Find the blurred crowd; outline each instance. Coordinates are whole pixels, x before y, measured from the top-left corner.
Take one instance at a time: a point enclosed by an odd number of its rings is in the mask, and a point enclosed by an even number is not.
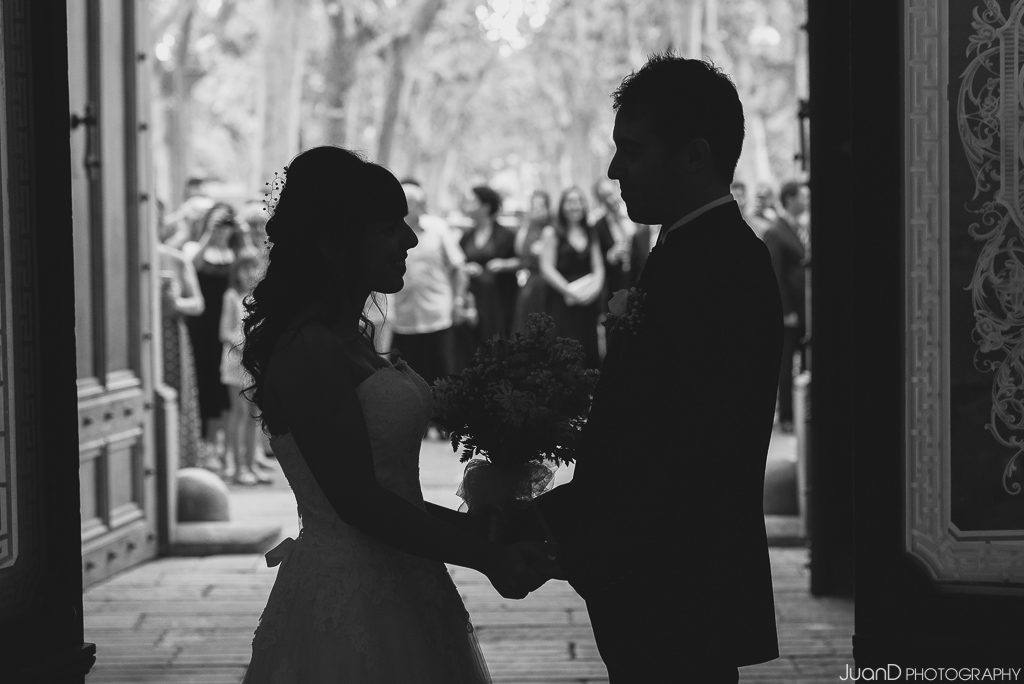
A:
[[[552,316],[558,335],[580,341],[589,367],[598,368],[605,351],[603,322],[611,293],[636,285],[660,227],[631,222],[615,183],[601,178],[587,191],[576,185],[553,196],[544,190],[533,191],[521,211],[504,211],[502,194],[485,184],[467,188],[456,210],[442,217],[432,212],[421,184],[412,177],[401,180],[409,205],[407,220],[420,241],[408,254],[403,290],[367,303],[367,316],[376,324],[378,351],[400,355],[429,382],[466,367],[480,341],[524,330],[528,314],[542,312]],[[233,203],[211,199],[201,178],[189,179],[185,201],[170,213],[159,208],[164,380],[178,392],[180,467],[207,467],[235,485],[269,483],[275,470],[268,445],[240,392],[246,384],[240,361],[244,300],[259,279],[266,263],[266,210],[262,199]],[[752,195],[742,181],[732,184],[732,193],[749,225],[764,241],[772,257],[783,301],[785,341],[779,393],[778,421],[782,431],[793,431],[793,377],[806,364],[803,350],[807,327],[806,271],[810,253],[809,191],[805,183],[789,180],[777,190],[760,185]]]
[[[268,458],[269,446],[251,415],[250,404],[239,394],[247,384],[241,363],[242,324],[245,313],[242,303],[260,278],[266,263],[266,214],[262,200],[247,201],[240,206],[209,197],[202,178],[189,179],[183,204],[170,213],[158,202],[158,222],[164,383],[177,391],[179,419],[179,467],[204,467],[221,475],[226,480],[239,485],[270,484],[275,467]]]
[[[381,327],[379,350],[396,350],[429,381],[465,367],[480,341],[522,331],[529,314],[541,311],[553,317],[558,335],[580,341],[588,366],[598,368],[605,352],[603,321],[612,292],[636,286],[647,258],[657,240],[660,227],[634,223],[628,217],[616,183],[601,178],[586,192],[580,185],[563,189],[554,200],[546,190],[533,191],[521,212],[503,212],[503,197],[488,185],[473,186],[466,191],[457,210],[442,218],[431,213],[421,186],[414,177],[402,180],[410,208],[407,219],[421,241],[408,255],[404,290],[391,296],[376,321]],[[734,183],[731,191],[752,229],[765,241],[775,267],[784,305],[786,345],[780,387],[778,421],[783,432],[793,431],[793,377],[803,364],[801,352],[806,333],[806,271],[810,251],[809,192],[805,183],[792,180],[781,185],[778,195],[769,186],[759,186],[751,199],[743,182]]]

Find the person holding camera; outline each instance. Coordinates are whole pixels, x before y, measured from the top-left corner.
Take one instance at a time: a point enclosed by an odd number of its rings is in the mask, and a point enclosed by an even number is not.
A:
[[[236,235],[241,229],[232,206],[219,201],[207,212],[199,240],[185,243],[182,247],[182,252],[196,270],[200,290],[206,305],[201,315],[189,318],[187,322],[195,360],[204,454],[203,466],[223,474],[223,456],[218,446],[218,433],[223,427],[225,415],[230,406],[227,387],[221,382],[220,369],[222,350],[220,323],[223,300],[236,254],[232,244],[238,242]]]

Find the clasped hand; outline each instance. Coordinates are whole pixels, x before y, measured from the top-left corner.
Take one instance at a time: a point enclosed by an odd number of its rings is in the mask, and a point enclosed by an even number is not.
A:
[[[556,559],[555,546],[549,542],[531,541],[524,541],[511,544],[497,545],[493,548],[489,556],[486,574],[494,587],[505,598],[520,600],[552,578],[564,578],[564,573]]]

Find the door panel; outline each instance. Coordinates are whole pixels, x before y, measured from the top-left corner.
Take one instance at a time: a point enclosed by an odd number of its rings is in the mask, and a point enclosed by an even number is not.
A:
[[[86,586],[156,554],[155,468],[151,405],[153,383],[149,256],[151,227],[146,220],[139,159],[138,83],[140,71],[135,58],[136,0],[102,1],[68,2],[71,106],[73,110],[71,136],[73,173],[76,304],[82,516],[83,571]]]
[[[118,3],[104,2],[101,6],[101,44],[99,55],[102,88],[99,99],[101,116],[103,207],[103,274],[105,338],[105,370],[107,374],[127,369],[138,375],[140,369],[130,367],[128,350],[130,339],[137,338],[137,331],[129,328],[129,290],[138,287],[137,271],[127,270],[133,261],[126,252],[127,224],[133,217],[127,214],[128,169],[126,163],[126,136],[133,134],[126,119],[125,104],[128,100],[124,62],[123,17]]]

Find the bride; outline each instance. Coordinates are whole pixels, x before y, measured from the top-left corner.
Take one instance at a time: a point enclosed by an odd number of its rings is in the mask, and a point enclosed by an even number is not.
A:
[[[465,515],[424,502],[418,478],[419,447],[431,412],[431,388],[403,361],[391,364],[373,350],[374,327],[362,313],[372,292],[392,293],[402,289],[406,252],[418,243],[413,230],[403,221],[408,209],[401,185],[389,171],[338,147],[318,147],[299,154],[287,168],[286,180],[266,229],[272,248],[266,273],[247,305],[243,362],[254,383],[247,390],[297,500],[302,532],[268,554],[268,564],[282,563],[254,638],[246,682],[316,683],[320,682],[473,683],[490,681],[469,617],[443,563],[447,562],[483,571],[503,597],[520,598],[543,580],[544,549],[536,544],[497,545],[479,537]]]

